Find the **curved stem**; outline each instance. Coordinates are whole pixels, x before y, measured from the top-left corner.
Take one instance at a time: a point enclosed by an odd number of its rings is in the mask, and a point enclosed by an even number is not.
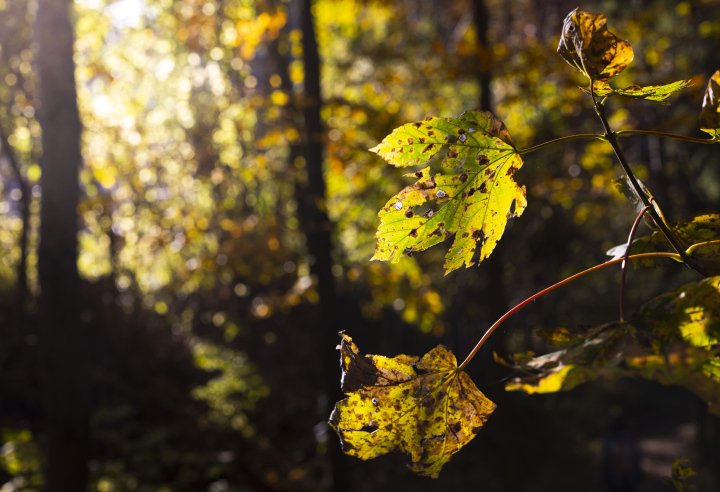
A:
[[[625,321],[624,312],[624,304],[625,282],[628,260],[635,233],[641,219],[649,207],[644,207],[638,215],[632,227],[629,235],[626,249],[621,268],[622,272],[621,274],[620,293],[619,303],[620,315],[620,321]]]
[[[495,330],[501,324],[509,317],[527,304],[559,287],[588,274],[607,267],[625,261],[622,257],[595,266],[571,276],[535,294],[511,309],[500,318],[488,329],[462,364],[458,368],[458,370],[463,370],[476,354],[480,348]],[[631,255],[628,259],[632,260],[636,259],[665,257],[674,259],[679,262],[682,262],[680,255],[672,253],[656,252],[654,253],[647,253],[635,255]]]
[[[517,151],[518,154],[523,154],[528,153],[553,144],[568,140],[588,138],[598,139],[603,141],[607,141],[607,139],[604,135],[598,134],[577,134],[579,135],[574,135],[563,137],[546,142],[526,149],[518,150]]]
[[[693,251],[700,247],[708,245],[716,244],[720,244],[720,240],[711,240],[713,241],[708,241],[691,245],[686,251],[686,255],[691,255]]]
[[[606,132],[605,136],[612,147],[631,184],[642,201],[645,207],[650,207],[649,212],[651,216],[660,230],[676,252],[681,256],[683,261],[687,266],[701,274],[704,278],[710,276],[701,265],[685,254],[685,249],[680,243],[655,210],[651,205],[648,197],[643,190],[629,166],[618,144],[616,136],[611,130],[602,105],[596,105],[596,111],[601,121]]]
[[[702,144],[711,144],[716,143],[720,140],[716,138],[707,139],[697,138],[667,133],[654,131],[636,130],[622,130],[614,133],[616,137],[628,135],[652,135],[661,137],[678,139]]]

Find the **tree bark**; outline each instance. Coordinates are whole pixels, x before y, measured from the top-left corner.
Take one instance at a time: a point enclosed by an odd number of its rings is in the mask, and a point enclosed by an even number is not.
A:
[[[299,0],[302,35],[304,75],[304,88],[301,100],[301,107],[304,125],[301,150],[307,174],[307,184],[297,189],[298,209],[302,228],[306,236],[308,253],[312,259],[311,272],[318,280],[320,322],[316,331],[319,350],[321,354],[322,388],[324,407],[321,411],[327,419],[335,397],[340,395],[339,382],[338,355],[334,349],[338,342],[339,320],[340,316],[335,281],[332,271],[332,235],[333,225],[327,215],[325,179],[323,169],[324,148],[322,139],[324,130],[321,114],[322,102],[320,82],[320,61],[312,11],[312,0]],[[339,469],[343,456],[331,445],[329,449],[330,469],[326,478],[328,490],[340,490],[342,486],[339,480],[342,474]]]
[[[86,489],[89,406],[87,354],[80,318],[81,290],[77,267],[77,249],[78,219],[76,210],[79,197],[78,173],[82,158],[80,150],[81,124],[78,111],[73,58],[73,28],[70,13],[72,3],[68,0],[39,0],[35,32],[38,51],[37,66],[40,84],[40,107],[39,118],[42,129],[42,201],[38,269],[41,294],[39,303],[43,357],[43,399],[46,420],[45,491],[50,492],[82,491]]]

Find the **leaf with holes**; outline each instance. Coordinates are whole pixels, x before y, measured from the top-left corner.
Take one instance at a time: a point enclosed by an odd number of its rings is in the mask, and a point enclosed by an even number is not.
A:
[[[720,136],[720,69],[714,73],[709,82],[704,96],[700,119],[701,130],[706,132],[715,138]]]
[[[436,478],[444,464],[476,435],[496,406],[479,391],[467,374],[459,370],[454,355],[441,345],[430,351],[421,359],[404,355],[391,358],[375,355],[361,355],[349,336],[341,334],[341,364],[343,371],[342,388],[350,397],[337,403],[328,422],[338,434],[345,453],[366,460],[394,451],[408,453],[412,460],[411,469],[418,474]]]
[[[422,122],[407,124],[397,129],[379,145],[373,149],[390,164],[400,167],[425,163],[445,146],[449,148],[442,164],[451,173],[431,175],[428,167],[405,176],[419,178],[416,183],[405,188],[388,201],[377,217],[382,221],[377,232],[374,260],[389,260],[396,264],[402,257],[428,248],[455,234],[455,239],[443,265],[447,273],[464,265],[472,266],[478,240],[482,243],[478,262],[490,255],[503,234],[508,218],[520,216],[527,205],[525,188],[515,182],[513,175],[523,164],[503,123],[489,112],[469,111],[457,118],[429,118]],[[425,206],[431,202],[437,207],[418,213],[416,207]]]
[[[711,277],[682,287],[674,291],[663,294],[645,304],[629,322],[616,322],[589,329],[583,333],[573,334],[564,333],[561,342],[562,350],[537,357],[520,354],[514,357],[514,367],[527,374],[508,383],[507,389],[535,393],[547,393],[572,389],[578,385],[601,377],[612,380],[624,377],[640,377],[668,385],[682,385],[708,402],[710,412],[720,414],[720,357],[718,357],[720,333],[720,277]],[[540,332],[553,341],[555,332]]]
[[[632,62],[634,56],[633,49],[627,41],[622,40],[609,31],[606,25],[607,17],[602,13],[592,14],[575,9],[568,15],[564,21],[560,42],[557,51],[569,64],[575,67],[593,81],[605,82],[619,74],[623,70]]]
[[[597,96],[604,97],[614,95],[638,99],[643,99],[665,105],[670,105],[666,100],[670,95],[687,87],[692,84],[690,80],[682,80],[673,83],[660,86],[630,86],[623,89],[614,90],[607,84],[603,82],[593,83],[594,91]],[[588,94],[590,93],[588,89],[581,88],[582,91]]]

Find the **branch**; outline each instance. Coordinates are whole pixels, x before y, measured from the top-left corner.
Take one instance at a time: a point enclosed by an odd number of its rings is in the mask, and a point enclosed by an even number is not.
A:
[[[463,370],[496,328],[509,317],[521,308],[538,298],[570,282],[588,274],[626,260],[623,258],[618,258],[595,266],[571,276],[537,293],[514,307],[497,320],[485,333],[465,360],[458,368],[458,370]],[[629,256],[629,260],[657,257],[664,257],[671,258],[679,262],[682,262],[680,255],[672,253],[657,252],[655,253],[646,253]]]
[[[567,136],[552,140],[529,148],[521,150],[517,150],[517,154],[523,154],[528,153],[553,144],[558,143],[569,140],[578,139],[589,139],[589,138],[602,140],[603,141],[608,141],[604,135],[598,134],[579,134],[577,135]]]
[[[661,132],[640,130],[624,130],[615,132],[615,137],[638,134],[636,135],[651,135],[688,141],[701,144],[712,144],[717,143],[720,139],[719,137],[708,139],[697,138]]]
[[[596,104],[596,111],[601,121],[606,132],[605,136],[612,147],[631,184],[642,201],[645,207],[649,207],[649,213],[656,223],[658,227],[665,237],[682,259],[687,266],[701,274],[704,278],[710,276],[704,269],[704,268],[691,258],[687,256],[683,247],[652,206],[649,199],[646,195],[629,166],[618,144],[616,136],[610,128],[604,110],[604,106]]]

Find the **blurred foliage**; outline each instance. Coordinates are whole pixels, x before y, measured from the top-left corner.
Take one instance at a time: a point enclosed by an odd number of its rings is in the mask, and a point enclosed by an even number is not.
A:
[[[89,464],[92,491],[319,490],[328,487],[328,460],[340,451],[324,422],[328,397],[319,386],[322,348],[313,337],[319,294],[303,232],[297,192],[308,179],[308,163],[295,151],[303,133],[303,49],[297,2],[262,0],[77,0],[74,5],[76,24],[76,78],[84,127],[79,267],[87,285],[82,318],[93,346],[93,442]],[[480,50],[470,2],[317,0],[313,7],[322,65],[326,198],[324,206],[333,223],[333,267],[345,328],[373,353],[426,353],[440,341],[459,354],[469,349],[503,304],[488,299],[501,292],[507,305],[603,259],[603,252],[623,240],[634,216],[611,182],[620,173],[605,142],[579,142],[538,151],[517,182],[526,189],[536,212],[508,222],[504,240],[494,254],[501,267],[490,292],[486,262],[477,270],[456,271],[445,279],[440,253],[432,250],[394,264],[371,262],[379,206],[408,182],[368,150],[400,124],[433,115],[452,117],[478,105],[480,66],[491,67],[493,111],[507,124],[519,149],[566,134],[598,132],[586,95],[576,88],[586,83],[555,52],[563,15],[576,6],[563,1],[489,0],[488,51]],[[611,97],[612,127],[657,129],[698,136],[697,112],[720,39],[720,12],[715,1],[672,2],[647,0],[632,8],[612,0],[596,6],[613,19],[613,30],[633,44],[636,62],[615,78],[619,87],[690,79],[694,85],[674,96],[674,106],[638,107],[643,101]],[[35,296],[40,190],[40,133],[32,30],[36,6],[32,0],[0,0],[0,126],[20,164],[20,176],[0,156],[0,289],[15,289],[22,227],[29,229],[28,280]],[[444,472],[443,486],[464,485],[481,476],[489,491],[516,479],[520,488],[569,485],[587,477],[611,404],[589,393],[573,405],[592,404],[592,412],[574,411],[570,400],[553,400],[557,424],[529,425],[546,409],[517,398],[505,403],[529,416],[517,425],[525,434],[550,432],[548,455],[566,456],[576,473],[553,475],[507,431],[486,425],[487,441],[502,443],[491,452],[471,443]],[[41,336],[32,304],[25,319],[8,295],[1,300],[0,425],[4,429],[1,479],[9,490],[36,490],[43,430],[38,371]],[[720,204],[720,176],[717,149],[631,136],[622,142],[633,167],[663,203],[672,203],[670,222]],[[613,275],[601,275],[549,303],[536,303],[507,325],[500,351],[543,351],[547,341],[529,334],[539,327],[606,322],[617,282]],[[433,488],[389,464],[342,464],[354,491],[396,487]],[[690,273],[657,269],[628,291],[628,299],[638,305],[659,292],[691,280]],[[19,210],[19,178],[31,189],[30,220],[24,225]],[[495,402],[503,387],[495,379],[474,376],[475,383]],[[630,408],[651,392],[622,392]],[[674,398],[656,414],[680,404]]]

